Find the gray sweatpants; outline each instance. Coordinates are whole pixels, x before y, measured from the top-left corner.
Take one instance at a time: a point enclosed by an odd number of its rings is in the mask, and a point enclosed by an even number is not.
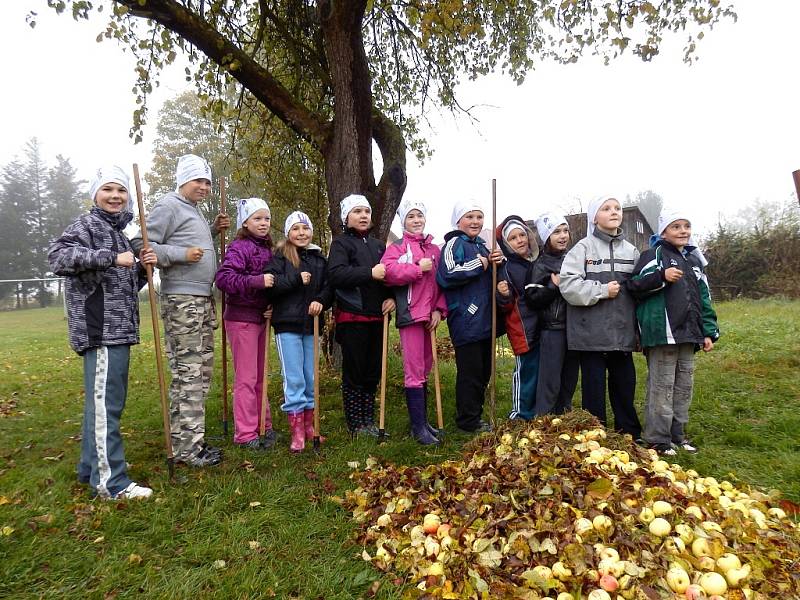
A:
[[[131,482],[127,474],[122,437],[120,433],[120,420],[126,401],[129,367],[130,345],[114,345],[89,349],[84,355],[84,375],[85,397],[81,454],[77,469],[78,479],[89,484],[100,497],[113,496],[128,487]]]
[[[645,349],[648,368],[646,399],[646,422],[643,436],[646,442],[655,445],[668,445],[672,442],[678,444],[685,438],[685,427],[688,421],[690,404],[692,400],[695,345],[691,343],[657,346]]]

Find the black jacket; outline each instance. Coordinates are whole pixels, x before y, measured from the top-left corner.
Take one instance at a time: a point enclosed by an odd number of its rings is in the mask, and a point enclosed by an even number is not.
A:
[[[382,317],[382,305],[384,300],[394,297],[392,291],[380,282],[372,278],[372,268],[379,263],[385,250],[385,243],[370,236],[362,236],[349,229],[346,233],[335,238],[331,244],[328,260],[328,283],[334,291],[336,304],[341,310],[360,315]]]
[[[525,288],[525,301],[531,309],[538,311],[541,328],[549,330],[563,330],[566,326],[566,313],[567,305],[560,292],[558,287],[554,285],[551,279],[551,273],[559,274],[566,252],[556,255],[549,253],[545,248],[530,269]]]
[[[276,333],[292,332],[307,335],[313,333],[313,318],[308,313],[309,304],[314,301],[320,302],[326,310],[331,307],[333,295],[327,279],[326,261],[317,245],[297,251],[301,262],[299,268],[294,266],[280,252],[276,254],[266,270],[275,276],[274,286],[269,290],[273,309],[271,321]],[[307,285],[303,285],[300,273],[304,271],[311,273],[311,282]],[[320,332],[322,328],[322,321],[320,321]]]

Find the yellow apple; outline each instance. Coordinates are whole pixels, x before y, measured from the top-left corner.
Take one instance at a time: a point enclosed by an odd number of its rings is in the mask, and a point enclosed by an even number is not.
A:
[[[423,529],[425,533],[430,534],[436,533],[441,523],[440,517],[436,514],[432,513],[429,513],[425,515],[423,522]]]
[[[671,590],[677,593],[684,593],[691,583],[688,573],[682,568],[678,566],[673,566],[668,571],[666,575],[666,581]]]
[[[701,575],[698,583],[708,595],[721,595],[726,593],[728,585],[724,577],[718,573],[714,572],[708,572]]]
[[[648,526],[650,533],[659,537],[664,537],[668,535],[671,531],[671,527],[670,523],[666,520],[660,517],[654,519],[650,522]]]
[[[655,515],[652,509],[648,508],[649,507],[645,507],[641,509],[639,515],[639,519],[642,523],[647,524],[651,522],[655,519]]]
[[[665,501],[660,500],[653,503],[652,510],[656,517],[672,513],[673,509],[671,504]]]
[[[725,573],[732,569],[739,569],[742,567],[739,557],[732,553],[725,553],[716,560],[716,566],[719,572]]]

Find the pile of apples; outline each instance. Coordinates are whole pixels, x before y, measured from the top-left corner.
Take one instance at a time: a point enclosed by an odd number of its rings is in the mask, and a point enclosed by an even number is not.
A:
[[[359,485],[341,501],[362,526],[358,536],[364,560],[413,584],[407,596],[423,598],[517,598],[535,600],[706,599],[711,600],[800,598],[800,532],[797,522],[777,505],[778,499],[755,490],[744,489],[661,460],[655,452],[637,447],[629,438],[606,432],[590,414],[577,411],[557,418],[546,417],[524,425],[511,424],[471,442],[463,460],[416,468],[381,465],[373,460],[350,477]]]

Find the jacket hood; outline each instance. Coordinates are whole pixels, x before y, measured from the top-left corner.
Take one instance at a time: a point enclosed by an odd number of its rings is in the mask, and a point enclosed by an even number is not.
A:
[[[539,250],[538,241],[533,231],[522,218],[517,215],[510,215],[499,224],[495,231],[496,240],[498,245],[502,250],[504,255],[508,258],[516,257],[521,258],[511,247],[503,236],[503,231],[507,224],[512,221],[518,221],[526,233],[528,237],[530,256],[526,259],[531,262],[535,260],[539,254]]]
[[[420,242],[427,244],[431,243],[433,239],[433,236],[429,234],[419,233],[413,233],[403,230],[403,239],[411,241]]]

